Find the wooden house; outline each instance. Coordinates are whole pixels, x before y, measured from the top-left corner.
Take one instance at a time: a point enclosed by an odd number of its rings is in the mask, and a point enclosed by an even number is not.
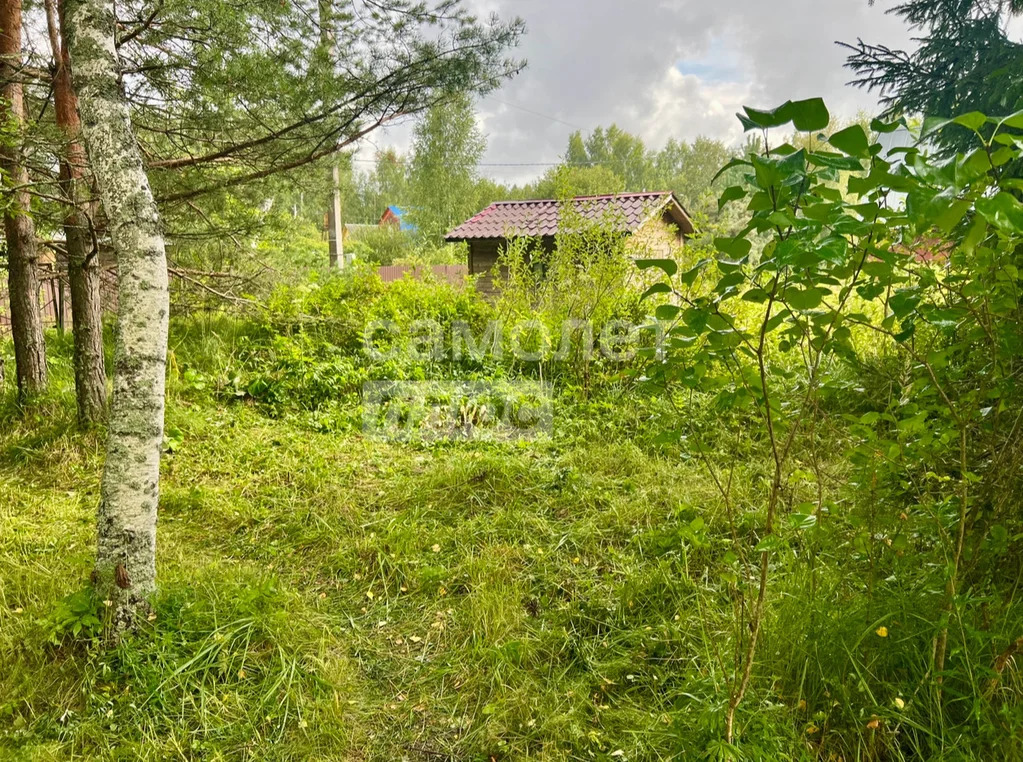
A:
[[[568,234],[580,221],[611,225],[629,239],[628,248],[636,258],[670,257],[695,230],[690,217],[672,192],[664,191],[576,197],[568,200],[503,201],[494,203],[454,229],[445,236],[447,242],[467,242],[469,274],[481,276],[476,284],[481,291],[493,292],[498,260],[511,240],[524,237],[532,239],[546,251],[552,251],[558,235]],[[566,205],[570,205],[572,213],[564,212]]]
[[[396,230],[411,232],[416,231],[416,226],[407,219],[407,210],[395,205],[389,205],[384,211],[378,223],[379,227],[390,227]]]

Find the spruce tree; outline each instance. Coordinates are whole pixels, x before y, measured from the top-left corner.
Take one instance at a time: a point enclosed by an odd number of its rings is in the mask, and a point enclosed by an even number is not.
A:
[[[907,0],[892,7],[888,12],[902,19],[912,30],[918,45],[915,51],[905,51],[858,40],[855,44],[839,43],[851,51],[846,64],[856,75],[851,84],[877,92],[885,116],[918,115],[950,118],[967,112],[978,111],[991,115],[1005,115],[1023,109],[1023,45],[1010,39],[1006,31],[1006,22],[1013,15],[1023,12],[1023,0]],[[961,150],[969,141],[970,135],[965,129],[944,131],[936,140],[948,151]]]

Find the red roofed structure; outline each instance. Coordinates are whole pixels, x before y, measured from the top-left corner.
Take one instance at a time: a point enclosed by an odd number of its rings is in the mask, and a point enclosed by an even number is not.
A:
[[[672,192],[661,191],[578,197],[566,200],[501,201],[492,204],[444,236],[450,242],[466,241],[470,247],[468,261],[470,274],[485,276],[478,282],[483,291],[493,290],[493,269],[509,240],[523,237],[536,238],[543,250],[552,251],[558,234],[571,234],[580,223],[590,222],[608,225],[628,236],[639,236],[644,245],[637,247],[637,256],[666,256],[695,231],[689,215]]]

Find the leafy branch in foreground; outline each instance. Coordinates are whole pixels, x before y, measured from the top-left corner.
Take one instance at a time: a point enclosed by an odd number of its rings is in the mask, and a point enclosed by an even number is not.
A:
[[[789,102],[769,112],[747,108],[740,118],[746,128],[764,130],[765,150],[727,165],[743,168],[743,182],[724,190],[720,204],[745,200],[750,221],[737,236],[716,239],[717,255],[682,273],[667,259],[642,264],[663,269],[667,278],[647,291],[668,296],[655,315],[667,323],[668,349],[653,373],[671,394],[688,389],[709,396],[716,409],[754,421],[772,463],[751,539],[733,535],[733,551],[748,573],[737,585],[738,643],[724,711],[723,736],[728,747],[736,736],[736,713],[750,689],[758,645],[769,617],[771,570],[779,555],[801,548],[812,562],[818,525],[835,510],[822,500],[793,503],[794,460],[813,459],[813,433],[822,417],[823,393],[845,369],[891,355],[902,369],[898,385],[868,413],[853,418],[854,445],[846,456],[856,484],[869,485],[858,498],[873,512],[882,486],[904,521],[919,517],[916,543],[935,554],[934,609],[937,613],[925,651],[929,664],[924,684],[942,713],[960,712],[966,691],[946,691],[949,680],[976,682],[978,666],[963,658],[965,631],[984,627],[980,607],[970,601],[985,592],[993,570],[983,565],[979,549],[993,536],[1005,536],[1019,479],[1021,348],[1019,247],[1023,242],[1023,206],[1017,198],[1019,183],[1003,176],[1002,168],[1021,159],[1023,112],[997,119],[977,112],[924,124],[928,136],[954,127],[974,136],[970,151],[936,161],[921,146],[884,153],[875,136],[905,125],[874,120],[869,133],[857,123],[828,137],[824,151],[768,146],[767,130],[792,123],[799,131],[817,132],[830,120],[821,100]],[[863,541],[866,554],[877,538],[869,531]],[[753,241],[767,240],[757,253]]]

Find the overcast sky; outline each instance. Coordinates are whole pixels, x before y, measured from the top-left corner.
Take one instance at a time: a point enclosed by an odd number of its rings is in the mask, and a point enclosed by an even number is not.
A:
[[[525,71],[479,104],[479,122],[488,139],[487,164],[555,163],[564,153],[570,132],[614,124],[641,136],[650,147],[659,147],[670,137],[690,139],[702,134],[734,143],[741,139],[741,130],[734,114],[744,104],[771,108],[790,98],[824,97],[833,114],[852,117],[859,109],[876,110],[875,96],[846,86],[850,74],[842,65],[846,54],[834,42],[865,40],[901,48],[912,45],[907,28],[885,12],[891,0],[816,0],[468,0],[482,15],[493,12],[504,18],[522,17],[528,29],[517,54],[529,62]],[[523,182],[543,172],[543,166],[483,166],[481,173],[506,182]],[[375,134],[360,156],[371,157],[375,146],[407,149],[410,129],[406,126]]]

